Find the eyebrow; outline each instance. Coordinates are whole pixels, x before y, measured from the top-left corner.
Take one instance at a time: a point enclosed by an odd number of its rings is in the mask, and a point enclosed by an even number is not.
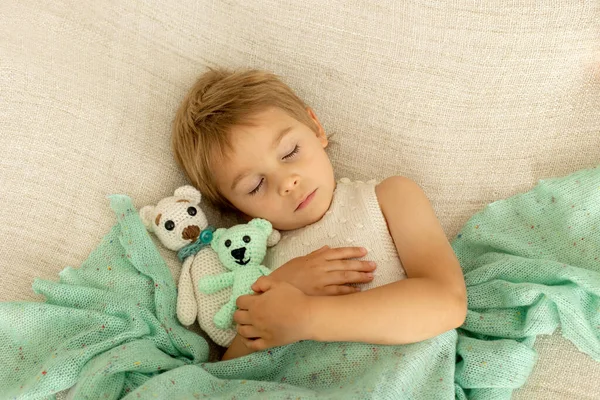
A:
[[[292,127],[288,126],[280,131],[277,136],[277,138],[273,141],[272,145],[272,149],[273,148],[277,147],[285,135],[291,131]],[[245,172],[238,174],[233,181],[231,186],[231,190],[234,190],[238,183],[250,173],[246,170]]]
[[[273,141],[272,148],[274,148],[278,146],[282,139],[292,128],[291,125],[290,127],[284,128],[284,129],[280,131],[277,138]]]

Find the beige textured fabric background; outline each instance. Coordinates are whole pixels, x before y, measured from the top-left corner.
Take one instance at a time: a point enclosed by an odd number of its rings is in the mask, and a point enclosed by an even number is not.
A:
[[[0,10],[0,301],[39,300],[29,288],[34,277],[54,279],[63,267],[79,265],[114,223],[105,195],[113,193],[130,194],[138,208],[170,194],[185,181],[171,157],[168,145],[170,126],[176,107],[187,89],[206,65],[253,66],[277,72],[313,107],[335,142],[330,151],[338,177],[365,179],[400,174],[416,180],[425,189],[450,239],[468,218],[487,203],[531,188],[538,179],[565,174],[600,163],[600,0],[551,0],[433,1],[233,1],[58,1],[2,0]],[[541,359],[527,385],[514,396],[519,399],[593,399],[600,393],[600,366],[556,335],[538,340]],[[165,250],[175,277],[179,267],[174,256]]]

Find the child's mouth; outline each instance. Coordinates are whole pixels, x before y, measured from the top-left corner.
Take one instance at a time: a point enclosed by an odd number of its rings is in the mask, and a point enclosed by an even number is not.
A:
[[[316,188],[315,190],[308,195],[297,207],[294,211],[298,211],[308,206],[309,204],[313,199],[317,190]]]

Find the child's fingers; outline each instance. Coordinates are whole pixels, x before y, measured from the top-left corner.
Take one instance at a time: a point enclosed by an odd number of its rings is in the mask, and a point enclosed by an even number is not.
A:
[[[332,295],[330,296],[340,295],[344,295],[359,292],[360,288],[344,285],[329,285],[324,288],[326,295]]]
[[[248,339],[240,335],[242,343],[248,348],[251,349],[252,343],[255,340],[251,339]]]
[[[236,306],[241,310],[248,310],[249,308],[252,304],[254,300],[253,295],[241,295],[243,296],[239,296],[236,300]]]
[[[342,285],[352,283],[362,283],[371,282],[374,277],[373,273],[369,272],[363,272],[347,270],[339,270],[337,271],[333,271],[327,274],[325,278],[325,285]]]
[[[324,246],[308,254],[310,254],[315,255],[323,252],[331,248],[327,245],[324,245]]]
[[[352,272],[356,271],[361,272],[371,272],[377,268],[375,262],[370,261],[348,260],[335,260],[324,264],[324,269],[326,272],[341,271]]]
[[[252,321],[249,312],[245,310],[236,310],[233,315],[233,317],[234,321],[238,324],[244,325],[251,324]]]
[[[272,288],[274,282],[273,278],[271,278],[263,276],[258,279],[251,287],[256,293],[263,292],[264,292]]]
[[[325,259],[329,261],[332,260],[339,260],[344,259],[359,258],[367,254],[366,248],[361,247],[341,247],[337,248],[328,249],[325,253]]]
[[[260,287],[256,282],[251,285],[251,288],[254,292],[259,293],[261,292]]]
[[[242,336],[241,339],[245,346],[250,349],[255,351],[259,351],[263,350],[267,348],[266,343],[263,339],[247,339]]]
[[[242,337],[249,338],[259,338],[260,336],[260,332],[257,328],[252,325],[237,325],[236,330]]]

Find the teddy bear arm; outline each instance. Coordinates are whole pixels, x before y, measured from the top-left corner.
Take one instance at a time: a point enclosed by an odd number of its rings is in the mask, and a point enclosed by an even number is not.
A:
[[[195,321],[197,314],[197,303],[194,292],[190,270],[194,257],[190,256],[184,262],[182,268],[178,287],[177,308],[177,316],[179,320],[183,325],[187,326],[191,325]]]
[[[199,290],[207,294],[211,294],[233,285],[234,281],[234,272],[228,272],[217,275],[210,276],[206,276],[199,280]]]
[[[229,300],[231,302],[235,305],[236,303],[237,298],[243,295],[249,294],[253,293],[249,286],[243,285],[245,286],[238,286],[233,288],[231,296]]]
[[[260,264],[259,269],[265,277],[271,273],[271,270],[265,266],[261,265]]]

